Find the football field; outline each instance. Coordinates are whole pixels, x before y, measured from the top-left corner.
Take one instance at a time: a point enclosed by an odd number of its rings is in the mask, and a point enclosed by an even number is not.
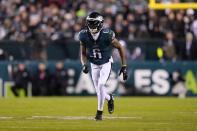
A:
[[[106,103],[105,104],[104,116],[103,121],[97,121],[93,120],[95,113],[96,113],[97,103],[96,97],[41,97],[37,98],[0,98],[0,131],[33,131],[31,130],[40,131],[40,130],[47,131],[45,130],[54,131],[95,131],[197,131],[197,98],[189,98],[183,99],[163,97],[115,97],[115,112],[111,115],[108,114]]]

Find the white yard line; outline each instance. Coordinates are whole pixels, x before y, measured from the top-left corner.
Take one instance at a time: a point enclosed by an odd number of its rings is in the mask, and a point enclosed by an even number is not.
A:
[[[176,112],[174,113],[186,114],[197,114],[197,112],[189,111],[183,111],[181,112]]]
[[[55,119],[70,120],[92,120],[95,118],[92,116],[33,116],[25,119]],[[118,116],[104,116],[103,119],[142,119],[142,117],[132,117]]]
[[[8,127],[0,127],[0,129],[46,129],[46,127],[44,127],[38,126],[40,127],[32,126],[27,127],[29,126],[25,127],[27,126],[10,126]],[[59,128],[53,127],[52,126],[52,130],[59,130]],[[50,128],[51,128],[51,127],[50,126]]]
[[[94,116],[30,116],[32,117],[27,117],[24,119],[30,119],[28,120],[35,119],[52,119],[67,120],[93,120],[94,118]],[[142,117],[133,117],[117,116],[104,116],[103,119],[142,119]],[[16,119],[18,118],[16,117],[0,116],[0,120]]]
[[[106,119],[142,119],[142,117],[131,117],[117,116],[107,116],[103,118]]]
[[[0,120],[13,119],[13,117],[0,116]]]

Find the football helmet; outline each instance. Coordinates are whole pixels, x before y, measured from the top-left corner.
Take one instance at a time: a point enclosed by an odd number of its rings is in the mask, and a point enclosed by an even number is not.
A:
[[[97,12],[93,12],[89,14],[86,19],[86,24],[88,28],[89,31],[94,34],[97,33],[102,29],[104,20],[103,16],[99,13]]]

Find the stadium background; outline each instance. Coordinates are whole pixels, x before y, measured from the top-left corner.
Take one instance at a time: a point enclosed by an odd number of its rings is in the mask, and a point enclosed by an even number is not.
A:
[[[85,18],[89,12],[96,10],[102,13],[105,18],[105,26],[112,28],[115,32],[117,37],[125,48],[127,52],[127,56],[129,73],[129,79],[124,84],[117,74],[120,67],[119,59],[115,51],[114,55],[114,62],[113,71],[108,83],[108,91],[113,92],[117,95],[126,95],[130,96],[139,95],[155,95],[164,96],[179,95],[172,92],[174,86],[181,82],[182,86],[187,89],[186,96],[197,96],[197,52],[197,22],[196,7],[179,9],[157,9],[153,10],[148,7],[155,8],[145,0],[91,0],[89,1],[73,0],[1,0],[0,2],[0,96],[13,97],[11,90],[14,80],[13,73],[17,71],[18,62],[26,65],[30,74],[30,78],[28,86],[28,95],[39,96],[70,95],[94,95],[95,93],[90,77],[81,73],[81,66],[79,62],[79,48],[78,33],[85,25]],[[57,89],[51,82],[56,71],[55,67],[58,62],[63,62],[67,74],[65,79],[66,83],[62,88],[59,93],[52,92]],[[44,86],[34,85],[37,74],[37,70],[39,63],[45,63],[48,71],[47,78]],[[187,6],[188,2],[196,2],[191,0],[160,0],[155,3],[170,4],[183,3]],[[176,80],[172,76],[176,72],[180,73],[180,79]],[[192,42],[185,39],[193,39]],[[42,91],[36,88],[44,88]]]

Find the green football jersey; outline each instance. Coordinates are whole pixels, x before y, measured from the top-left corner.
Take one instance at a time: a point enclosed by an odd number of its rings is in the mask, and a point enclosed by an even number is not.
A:
[[[87,50],[87,57],[90,62],[95,64],[100,65],[108,62],[111,57],[112,53],[113,47],[112,43],[111,43],[114,37],[114,33],[111,29],[107,28],[105,28],[101,30],[99,35],[97,39],[98,40],[94,40],[92,36],[88,30],[81,30],[79,34],[79,39],[86,48]]]

